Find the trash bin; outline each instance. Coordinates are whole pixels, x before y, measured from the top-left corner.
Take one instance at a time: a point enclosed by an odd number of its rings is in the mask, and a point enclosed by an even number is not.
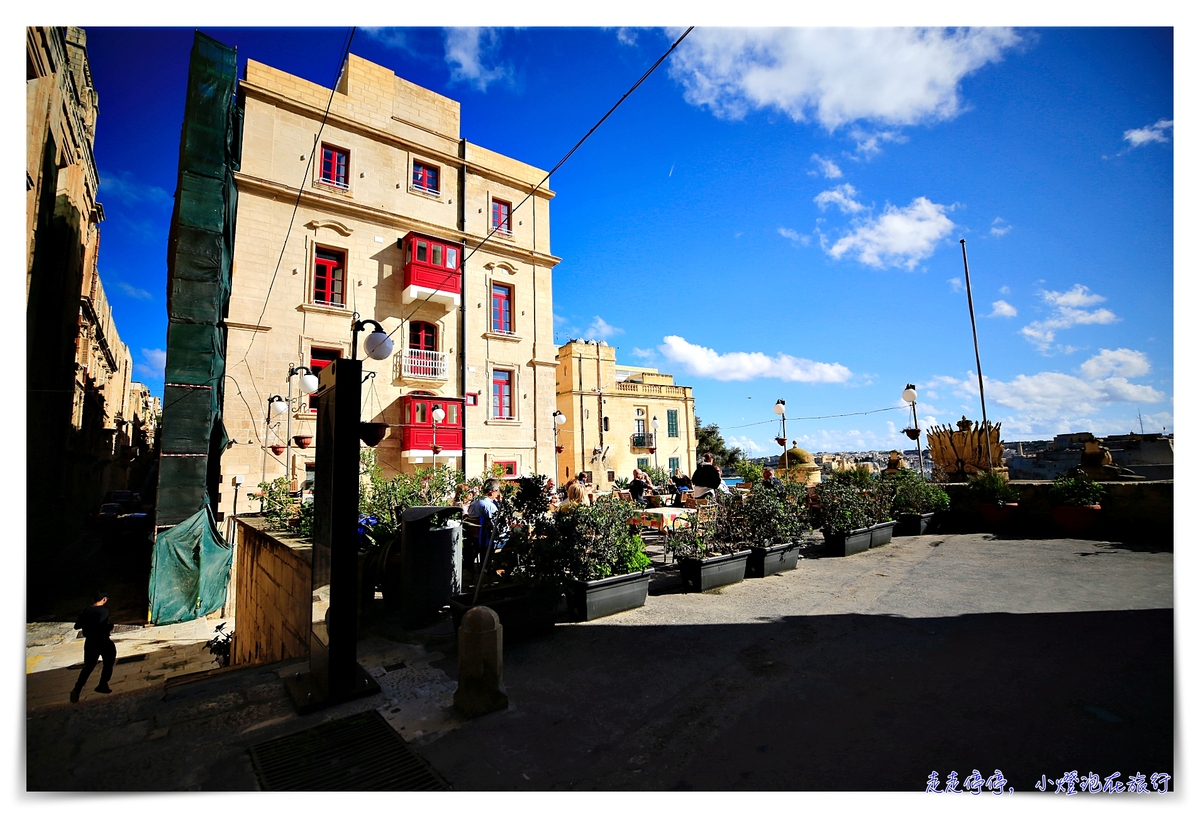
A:
[[[387,586],[398,590],[401,625],[406,628],[417,628],[432,622],[451,596],[461,591],[462,529],[460,519],[447,519],[448,516],[461,516],[461,509],[457,507],[417,506],[404,511],[401,518],[401,549],[398,582],[387,582]]]

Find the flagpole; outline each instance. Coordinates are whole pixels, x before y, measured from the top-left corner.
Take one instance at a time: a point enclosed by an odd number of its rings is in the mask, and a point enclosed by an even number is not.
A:
[[[989,470],[994,470],[991,448],[990,428],[987,421],[983,379],[979,351],[975,318],[965,243],[965,239],[959,239],[962,249],[966,287],[972,330],[983,421]]]

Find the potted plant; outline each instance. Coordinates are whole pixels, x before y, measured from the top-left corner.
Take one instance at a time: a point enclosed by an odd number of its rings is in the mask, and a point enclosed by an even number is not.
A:
[[[823,533],[827,551],[837,556],[848,556],[868,549],[871,545],[873,520],[873,505],[866,490],[847,480],[832,479],[821,482],[816,488],[816,502],[814,506],[816,521]]]
[[[998,471],[987,471],[977,473],[968,478],[968,492],[976,504],[977,510],[987,524],[1002,528],[1011,526],[1015,520],[1018,505],[1016,501],[1019,495],[1015,488],[1011,486],[1005,474]]]
[[[556,552],[548,558],[534,552],[533,556],[551,564],[560,565],[564,572],[564,587],[568,611],[574,620],[587,621],[644,605],[653,571],[641,537],[632,531],[628,523],[638,512],[635,506],[612,495],[599,496],[593,505],[566,504],[552,516],[535,548]]]
[[[778,489],[760,481],[753,484],[742,502],[739,517],[745,531],[739,539],[747,543],[751,552],[746,567],[746,578],[760,578],[783,571],[794,569],[798,563],[802,532],[809,529],[806,505],[807,487],[801,483],[785,482]]]
[[[665,547],[679,563],[679,573],[685,591],[705,591],[741,581],[746,577],[746,564],[750,558],[750,545],[735,534],[738,529],[736,500],[719,496],[718,504],[703,507],[685,518],[686,526],[673,532]]]
[[[269,447],[270,451],[276,456],[284,454],[286,447],[285,445],[274,444]]]
[[[925,479],[910,469],[904,469],[883,479],[891,488],[891,512],[897,523],[894,532],[896,536],[914,536],[924,534],[932,523],[937,512],[944,512],[950,508],[950,498],[946,491],[936,484]]]
[[[1084,474],[1068,473],[1057,478],[1050,488],[1050,497],[1052,505],[1052,519],[1060,531],[1068,537],[1085,537],[1093,531],[1099,522],[1101,511],[1101,502],[1105,493],[1105,487],[1101,484],[1091,480]]]

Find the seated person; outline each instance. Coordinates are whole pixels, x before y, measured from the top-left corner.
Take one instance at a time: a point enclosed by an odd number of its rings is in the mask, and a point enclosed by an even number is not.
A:
[[[471,502],[466,514],[466,523],[478,526],[478,539],[475,545],[476,553],[480,566],[489,546],[494,547],[496,538],[495,519],[498,512],[497,501],[500,495],[500,479],[490,478],[484,482],[481,494]]]
[[[578,506],[588,505],[588,497],[582,485],[576,482],[571,482],[567,488],[566,501],[559,506],[559,510],[565,511]]]
[[[649,476],[642,469],[635,468],[633,471],[633,478],[627,487],[633,501],[637,504],[644,505],[644,496],[647,491],[652,493],[655,487],[651,484]]]
[[[672,475],[671,482],[675,492],[674,506],[678,507],[682,507],[684,503],[685,492],[690,492],[692,489],[692,483],[690,478],[681,470],[677,468]]]
[[[724,485],[720,472],[714,464],[712,453],[705,453],[701,464],[692,475],[692,481],[694,489],[694,496],[698,499],[719,490]]]
[[[765,485],[775,489],[778,491],[783,488],[783,481],[774,476],[774,471],[770,468],[764,468],[762,483]]]

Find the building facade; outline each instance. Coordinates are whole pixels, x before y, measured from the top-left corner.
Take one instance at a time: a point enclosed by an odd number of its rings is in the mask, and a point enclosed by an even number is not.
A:
[[[120,338],[97,269],[103,208],[97,200],[99,181],[93,151],[99,99],[92,82],[84,29],[69,27],[28,27],[27,33],[27,159],[26,163],[27,229],[27,469],[27,513],[29,521],[55,519],[56,526],[29,525],[30,577],[43,547],[78,533],[86,516],[94,512],[105,490],[125,488],[129,465],[131,354]]]
[[[616,364],[616,349],[602,342],[573,340],[557,349],[558,366],[556,384],[557,409],[566,419],[558,428],[558,445],[562,448],[555,471],[558,484],[578,472],[590,473],[589,482],[607,491],[617,478],[630,478],[633,469],[654,466],[672,471],[677,468],[690,476],[696,467],[695,411],[691,387],[674,385],[674,377],[651,368]]]
[[[550,273],[559,260],[549,252],[549,190],[540,186],[546,172],[461,139],[459,103],[400,78],[390,70],[350,54],[335,91],[250,60],[239,88],[244,118],[233,269],[229,311],[224,423],[235,444],[222,458],[222,510],[229,510],[234,477],[249,487],[284,475],[298,489],[312,472],[315,450],[315,405],[299,389],[304,370],[318,372],[333,359],[350,355],[354,318],[378,322],[395,342],[394,352],[383,362],[365,358],[362,421],[387,424],[388,433],[376,449],[386,475],[444,463],[475,475],[497,464],[513,475],[553,468],[554,355]],[[268,415],[268,398],[292,396],[284,416]]]

